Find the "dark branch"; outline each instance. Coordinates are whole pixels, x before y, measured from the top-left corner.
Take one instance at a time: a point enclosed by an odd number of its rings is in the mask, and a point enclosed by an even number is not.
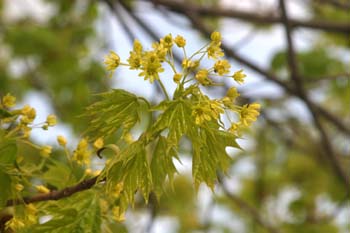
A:
[[[334,171],[337,175],[344,183],[347,188],[350,184],[349,178],[343,169],[334,152],[328,136],[316,112],[314,107],[308,97],[303,87],[302,80],[299,75],[297,62],[296,59],[296,55],[294,45],[292,38],[292,29],[291,29],[284,0],[279,0],[282,18],[282,20],[284,25],[287,43],[288,57],[288,64],[290,72],[290,76],[292,80],[295,85],[295,89],[298,95],[303,99],[307,106],[313,118],[314,124],[318,130],[320,134],[321,138],[320,144],[323,148],[325,157],[329,160]]]
[[[152,0],[153,3],[167,7],[169,10],[180,13],[184,11],[189,11],[196,14],[200,16],[205,16],[226,17],[233,18],[246,21],[251,23],[260,24],[269,24],[282,23],[282,18],[278,16],[274,15],[260,15],[256,13],[250,13],[232,9],[227,9],[210,6],[200,6],[183,2],[181,3],[177,1],[163,0]],[[291,19],[290,22],[291,27],[295,28],[300,27],[320,30],[332,32],[350,34],[350,25],[348,22],[344,23],[324,21],[316,21],[314,20],[306,21],[294,19]]]
[[[98,176],[93,178],[85,180],[73,186],[71,186],[61,190],[56,190],[49,192],[51,193],[44,194],[40,194],[30,197],[25,197],[22,199],[16,199],[8,200],[6,204],[6,206],[11,206],[23,204],[27,204],[37,202],[52,200],[57,200],[65,198],[70,196],[78,192],[80,192],[89,189],[95,185],[98,180]]]

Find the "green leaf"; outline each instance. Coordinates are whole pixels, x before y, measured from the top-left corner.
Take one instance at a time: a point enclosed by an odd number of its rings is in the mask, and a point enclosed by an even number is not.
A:
[[[0,143],[0,166],[3,165],[13,165],[16,159],[17,151],[17,145],[15,140],[4,140],[2,139]]]
[[[13,116],[11,113],[6,110],[2,108],[0,108],[0,119],[7,118]]]
[[[97,191],[93,190],[90,190],[78,193],[69,198],[54,202],[45,203],[41,209],[46,209],[46,214],[54,216],[51,220],[45,223],[32,226],[24,232],[39,233],[47,233],[45,232],[56,233],[68,232],[73,233],[97,233],[101,232],[101,221],[102,217],[101,212]]]
[[[0,209],[5,206],[7,201],[10,197],[11,193],[11,178],[8,174],[3,171],[2,170],[0,166],[0,185],[1,189],[0,194]]]
[[[174,101],[167,103],[168,106],[162,105],[165,110],[158,118],[153,126],[152,130],[155,135],[168,128],[168,134],[167,136],[168,142],[171,142],[173,146],[177,147],[181,137],[185,135],[194,124],[193,120],[191,116],[192,111],[190,101],[182,99]]]
[[[83,115],[91,119],[89,127],[86,133],[90,134],[94,140],[99,137],[105,137],[113,134],[122,128],[122,133],[128,132],[140,119],[140,104],[138,100],[137,96],[123,90],[116,89],[109,92],[98,95],[103,99],[95,103],[88,107],[87,106],[86,113]]]
[[[229,167],[231,163],[231,159],[228,155],[226,151],[226,147],[231,147],[240,148],[236,141],[236,136],[228,132],[217,129],[200,127],[191,131],[190,138],[192,142],[193,151],[192,168],[192,172],[196,189],[198,189],[201,182],[205,182],[210,188],[214,189],[214,184],[217,178],[217,172],[220,171],[226,172]]]
[[[177,171],[173,163],[173,158],[178,158],[176,149],[172,145],[166,138],[161,136],[159,139],[152,158],[151,167],[151,172],[152,172],[154,188],[157,195],[159,197],[163,190],[164,184],[167,177],[169,180],[170,184],[172,184],[174,175]]]
[[[147,159],[145,147],[145,143],[141,139],[131,144],[123,150],[120,153],[118,158],[111,162],[111,165],[107,167],[107,188],[109,192],[112,192],[116,185],[122,182],[124,186],[124,188],[121,194],[121,202],[124,203],[121,208],[125,208],[127,204],[133,204],[134,200],[135,191],[140,190],[146,202],[148,201],[148,196],[152,188],[152,177],[150,167]]]
[[[74,175],[71,170],[67,167],[67,165],[61,162],[57,161],[53,161],[53,163],[49,165],[48,164],[48,169],[44,174],[42,178],[47,183],[57,188],[58,189],[62,189],[76,182],[75,176]]]

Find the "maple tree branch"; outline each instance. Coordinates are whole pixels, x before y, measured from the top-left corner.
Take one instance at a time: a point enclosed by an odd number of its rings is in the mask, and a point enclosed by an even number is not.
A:
[[[200,6],[184,2],[165,0],[151,0],[154,4],[163,6],[174,12],[180,12],[189,11],[198,15],[199,16],[205,16],[226,17],[238,19],[246,21],[257,24],[271,24],[282,23],[283,21],[281,17],[277,15],[260,14],[241,11],[240,10],[220,8],[213,6]],[[350,25],[348,22],[344,23],[334,22],[315,20],[303,20],[291,19],[290,22],[291,27],[296,28],[300,27],[320,30],[338,33],[346,34],[350,34]]]
[[[38,202],[52,200],[57,200],[65,198],[70,196],[78,192],[80,192],[91,188],[95,185],[98,180],[98,176],[94,177],[86,180],[84,180],[77,184],[63,189],[61,190],[52,190],[51,192],[43,194],[39,194],[29,197],[24,197],[21,199],[12,199],[7,201],[6,205],[7,207],[12,206],[24,204],[26,204]],[[100,180],[103,181],[105,180]]]

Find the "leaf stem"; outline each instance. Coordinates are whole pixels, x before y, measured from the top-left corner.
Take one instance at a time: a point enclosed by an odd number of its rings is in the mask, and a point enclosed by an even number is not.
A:
[[[169,96],[164,85],[160,79],[158,79],[158,81],[163,92],[167,100],[170,100]]]

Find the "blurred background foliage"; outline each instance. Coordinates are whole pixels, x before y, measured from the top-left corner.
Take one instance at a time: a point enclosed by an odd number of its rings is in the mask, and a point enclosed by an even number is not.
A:
[[[307,11],[308,17],[295,20],[327,23],[343,26],[343,30],[336,31],[320,28],[311,36],[307,49],[297,49],[295,56],[306,99],[293,89],[287,47],[275,51],[266,67],[259,67],[266,71],[266,75],[243,61],[239,66],[247,69],[261,81],[251,84],[253,89],[272,82],[276,86],[271,90],[282,94],[249,95],[245,93],[240,100],[253,99],[263,104],[263,111],[259,121],[251,132],[246,132],[244,137],[248,142],[243,151],[231,153],[234,160],[228,177],[222,178],[213,194],[203,186],[196,195],[189,175],[185,172],[176,177],[174,187],[169,187],[158,204],[156,200],[145,206],[141,200],[127,216],[127,220],[123,223],[108,221],[102,226],[105,232],[147,232],[186,232],[309,233],[350,233],[350,218],[349,185],[336,169],[341,169],[349,182],[350,170],[350,59],[349,48],[350,3],[346,0],[310,0],[306,1],[288,0],[288,4],[298,4]],[[28,93],[39,92],[46,98],[61,122],[71,127],[76,137],[89,127],[88,119],[79,117],[94,99],[92,94],[108,90],[110,86],[118,87],[118,83],[112,84],[102,66],[103,55],[109,49],[108,35],[98,35],[97,21],[106,20],[106,11],[112,20],[117,20],[126,27],[122,30],[112,33],[122,33],[134,39],[132,24],[144,28],[148,36],[162,36],[170,32],[168,28],[156,28],[157,23],[147,21],[147,15],[156,12],[161,14],[164,20],[175,15],[184,19],[188,28],[205,34],[205,27],[226,31],[232,22],[237,28],[237,21],[227,21],[228,17],[244,22],[240,27],[252,27],[253,34],[263,31],[268,34],[275,25],[251,20],[254,15],[267,18],[281,15],[278,1],[271,1],[265,6],[264,1],[250,0],[250,9],[241,10],[239,1],[200,0],[184,1],[159,0],[149,1],[78,0],[40,1],[53,7],[49,16],[44,21],[26,14],[14,19],[9,18],[6,5],[11,3],[7,1],[0,1],[0,96],[10,92],[25,104]],[[53,165],[46,168],[45,182],[53,187],[60,188],[54,180],[65,175],[64,166]],[[19,150],[35,163],[35,152],[23,145]],[[74,183],[82,177],[83,171],[77,168],[75,176],[67,180],[67,184]],[[294,31],[294,39],[313,27],[305,27]],[[56,150],[57,163],[65,163],[60,157],[63,151]],[[335,169],[330,160],[330,155],[337,160],[339,167]],[[221,14],[219,9],[232,10],[231,16]],[[239,55],[230,57],[233,62],[240,62]],[[189,157],[185,149],[182,158],[185,162]],[[277,77],[277,82],[269,76],[270,72]],[[117,50],[125,45],[113,44]],[[235,47],[225,46],[235,53]],[[147,4],[147,11],[139,10]],[[331,152],[324,147],[328,142]],[[286,90],[285,86],[290,87],[292,91]],[[192,38],[187,38],[189,45]]]

